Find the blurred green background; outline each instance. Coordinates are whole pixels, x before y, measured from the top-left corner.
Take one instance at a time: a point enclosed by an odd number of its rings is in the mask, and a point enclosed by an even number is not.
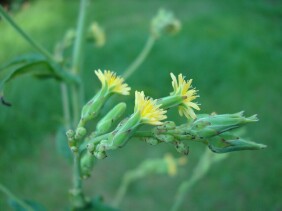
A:
[[[247,116],[257,113],[260,121],[248,127],[248,135],[252,140],[268,145],[267,149],[259,151],[245,151],[233,153],[224,161],[213,166],[206,177],[197,184],[188,194],[182,210],[282,210],[282,184],[281,180],[282,170],[281,162],[282,146],[280,135],[281,130],[282,86],[281,80],[282,54],[282,2],[277,0],[238,1],[224,0],[176,0],[172,1],[162,0],[133,1],[127,0],[97,0],[90,3],[88,24],[96,20],[104,27],[107,37],[106,45],[102,48],[95,48],[92,43],[86,47],[83,79],[87,100],[101,86],[93,73],[94,69],[111,69],[121,74],[140,51],[147,39],[150,21],[160,7],[173,10],[182,23],[182,31],[174,37],[164,36],[158,40],[148,58],[138,71],[126,81],[135,90],[143,90],[149,95],[155,98],[167,95],[171,90],[170,72],[181,73],[194,80],[193,84],[199,90],[202,113],[231,113],[244,110]],[[57,154],[54,136],[62,121],[62,115],[59,85],[54,81],[39,81],[29,77],[23,77],[9,83],[6,89],[6,98],[13,103],[12,108],[0,106],[0,132],[1,136],[0,159],[0,181],[20,197],[39,201],[49,210],[63,210],[67,207],[68,191],[71,184],[71,165]],[[62,38],[67,29],[75,27],[79,1],[55,0],[46,1],[38,0],[25,5],[19,10],[13,13],[15,19],[32,37],[52,51],[55,43]],[[108,158],[97,163],[92,176],[85,184],[86,193],[91,196],[101,194],[107,202],[111,202],[120,182],[124,171],[134,168],[145,158],[158,158],[169,152],[176,156],[179,156],[171,146],[163,145],[153,147],[133,139],[127,146],[110,154]],[[123,210],[167,210],[172,204],[175,193],[180,182],[189,176],[205,147],[199,144],[191,144],[188,164],[176,177],[154,176],[141,180],[130,187],[122,206]],[[0,24],[0,65],[17,55],[35,51],[1,19]],[[0,210],[8,210],[5,196],[0,192]],[[184,120],[176,116],[173,110],[169,116],[180,122]],[[119,99],[133,102],[133,93],[129,98],[122,97]],[[134,109],[130,102],[128,113]]]

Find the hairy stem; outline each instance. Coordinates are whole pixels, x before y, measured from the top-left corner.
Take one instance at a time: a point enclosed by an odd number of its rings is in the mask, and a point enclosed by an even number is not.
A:
[[[34,211],[34,209],[27,204],[27,203],[20,199],[16,196],[9,190],[4,186],[5,185],[0,184],[0,191],[1,191],[9,198],[13,200],[18,204],[25,210],[30,211]]]
[[[144,61],[148,55],[152,48],[155,42],[155,38],[153,36],[149,36],[149,37],[144,47],[140,53],[130,66],[127,68],[123,74],[123,76],[125,79],[132,75]]]
[[[19,34],[32,46],[38,51],[45,56],[48,60],[53,62],[54,60],[53,56],[45,49],[39,44],[34,41],[29,35],[20,28],[12,18],[5,10],[0,4],[0,14],[3,18],[4,19],[13,27],[15,31]]]

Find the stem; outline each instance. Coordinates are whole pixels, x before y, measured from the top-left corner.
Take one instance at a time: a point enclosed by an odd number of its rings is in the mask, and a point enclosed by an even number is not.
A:
[[[17,197],[3,185],[1,183],[0,186],[0,191],[2,191],[7,197],[12,199],[18,204],[25,210],[29,211],[33,211],[35,210],[31,207],[25,202]]]
[[[78,77],[81,70],[82,58],[85,29],[86,13],[87,5],[89,0],[80,0],[80,6],[78,18],[78,23],[76,33],[76,38],[74,44],[73,52],[72,65],[71,69],[74,75]],[[74,157],[73,176],[73,188],[71,192],[73,197],[71,202],[74,209],[79,208],[77,209],[85,208],[86,203],[82,188],[82,184],[80,164],[80,151],[72,153]],[[75,86],[77,85],[71,87],[72,94],[73,116],[73,124],[77,124],[79,120],[79,114],[82,102],[81,101],[81,83],[80,86]]]
[[[63,82],[61,85],[62,104],[63,106],[63,112],[65,128],[66,130],[70,128],[70,120],[71,122],[70,112],[69,101],[67,87]]]
[[[80,7],[78,19],[78,24],[76,32],[76,38],[74,43],[73,54],[72,68],[71,69],[74,74],[78,76],[81,71],[82,58],[84,39],[86,20],[86,11],[88,3],[88,0],[81,0],[80,3]],[[72,96],[73,114],[73,118],[74,124],[78,124],[79,118],[80,109],[82,105],[82,98],[81,88],[80,86],[73,86],[72,89]]]
[[[73,175],[73,189],[71,190],[72,198],[72,207],[75,209],[80,209],[85,207],[86,205],[86,203],[82,188],[81,170],[80,167],[80,154],[79,152],[75,152],[74,154],[74,158]]]
[[[144,47],[141,52],[134,61],[126,70],[123,74],[124,79],[125,79],[132,75],[137,69],[144,61],[148,55],[154,44],[156,39],[152,36],[149,36],[149,37]]]
[[[113,206],[118,208],[119,207],[121,202],[124,197],[126,192],[127,192],[128,187],[131,181],[126,177],[125,176],[118,190],[113,202]]]
[[[19,33],[26,41],[38,51],[42,54],[49,60],[53,62],[54,60],[53,56],[46,50],[40,45],[37,43],[26,33],[17,25],[10,15],[6,12],[4,8],[0,5],[0,14],[3,18],[4,19],[13,27],[15,31]]]
[[[228,156],[220,156],[212,152],[207,148],[199,161],[193,171],[191,178],[186,181],[185,181],[179,186],[175,199],[175,201],[171,209],[171,211],[177,211],[179,210],[182,203],[184,202],[186,194],[190,191],[192,186],[193,186],[201,179],[206,175],[213,163],[215,163],[222,160],[226,158]]]
[[[86,21],[86,11],[88,3],[88,0],[81,0],[80,3],[80,7],[78,19],[78,23],[76,31],[76,36],[74,44],[73,53],[72,70],[74,74],[78,74],[81,70],[81,68],[82,60],[81,62],[82,57],[85,31]]]

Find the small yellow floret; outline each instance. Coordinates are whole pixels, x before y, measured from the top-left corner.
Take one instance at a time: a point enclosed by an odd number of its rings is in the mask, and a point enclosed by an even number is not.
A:
[[[164,114],[167,112],[159,107],[162,106],[157,104],[157,100],[153,100],[152,98],[145,97],[143,90],[142,92],[135,91],[135,105],[134,112],[139,112],[141,117],[141,122],[147,124],[156,125],[160,125],[164,123],[160,122],[168,117]]]
[[[101,82],[102,84],[102,88],[107,87],[110,93],[111,92],[116,93],[124,95],[129,95],[129,93],[131,89],[126,83],[122,83],[124,82],[124,79],[122,77],[118,76],[117,77],[115,72],[104,70],[104,74],[100,69],[98,70],[96,70],[95,73]]]
[[[178,75],[178,82],[177,79],[173,73],[171,73],[172,83],[172,84],[174,91],[170,94],[173,95],[177,95],[182,96],[183,100],[181,104],[179,105],[178,109],[180,116],[186,115],[185,116],[188,118],[196,119],[196,115],[193,110],[193,109],[200,110],[200,109],[197,103],[191,102],[198,97],[197,92],[195,89],[191,89],[192,79],[188,80],[190,81],[185,81],[183,75],[181,74]]]

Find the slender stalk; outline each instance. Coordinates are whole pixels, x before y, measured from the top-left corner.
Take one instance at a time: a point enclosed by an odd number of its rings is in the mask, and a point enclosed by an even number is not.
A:
[[[180,207],[183,203],[185,199],[186,195],[197,182],[205,176],[213,164],[222,160],[226,158],[228,154],[223,155],[219,155],[212,152],[207,148],[204,153],[203,155],[197,164],[197,165],[193,171],[192,175],[188,180],[183,182],[179,187],[176,195],[174,203],[171,209],[171,211],[176,211],[180,210]]]
[[[34,211],[34,209],[27,204],[27,203],[20,199],[16,196],[9,190],[4,186],[5,185],[0,184],[0,191],[2,191],[7,197],[12,199],[13,200],[18,204],[25,210],[30,211]]]
[[[85,33],[86,17],[86,11],[88,3],[88,0],[81,0],[80,3],[80,7],[78,19],[78,23],[76,33],[76,38],[74,43],[73,54],[72,66],[71,70],[75,75],[79,75],[81,71],[82,59],[83,48],[85,37],[84,38]],[[79,120],[79,112],[82,105],[82,99],[83,99],[80,86],[73,86],[71,90],[72,90],[72,96],[73,114],[73,118],[74,124],[77,124]]]
[[[81,70],[84,39],[86,20],[86,11],[88,3],[88,0],[80,0],[80,6],[78,18],[78,23],[76,31],[76,38],[74,43],[72,63],[71,71],[78,77]],[[73,197],[71,202],[74,209],[78,208],[79,209],[86,207],[86,201],[83,192],[83,186],[81,177],[80,160],[80,151],[77,152],[72,153],[74,157],[73,170],[73,184],[72,195]],[[77,124],[79,120],[79,115],[82,104],[81,99],[82,99],[81,94],[81,83],[80,86],[75,86],[77,85],[71,87],[72,96],[73,118],[73,124]]]
[[[52,55],[39,44],[34,41],[31,37],[20,28],[12,18],[5,10],[0,4],[0,14],[3,18],[4,19],[13,27],[15,31],[21,35],[26,41],[38,51],[45,56],[48,60],[53,61],[54,61],[54,59]]]
[[[69,100],[67,86],[63,83],[60,85],[61,89],[62,100],[63,112],[64,120],[65,130],[70,129],[71,125],[70,124],[71,120],[70,111]]]
[[[85,207],[86,205],[86,201],[83,193],[82,186],[81,172],[80,165],[80,154],[79,152],[75,152],[74,155],[73,175],[73,189],[71,190],[72,198],[72,205],[73,209],[80,209]]]
[[[152,48],[154,44],[156,39],[152,36],[149,36],[149,37],[144,47],[140,53],[130,66],[129,66],[123,74],[123,76],[125,79],[132,75],[144,61],[148,55]]]
[[[113,206],[118,208],[126,193],[129,185],[131,181],[131,180],[126,177],[125,176],[118,190],[113,202]]]

